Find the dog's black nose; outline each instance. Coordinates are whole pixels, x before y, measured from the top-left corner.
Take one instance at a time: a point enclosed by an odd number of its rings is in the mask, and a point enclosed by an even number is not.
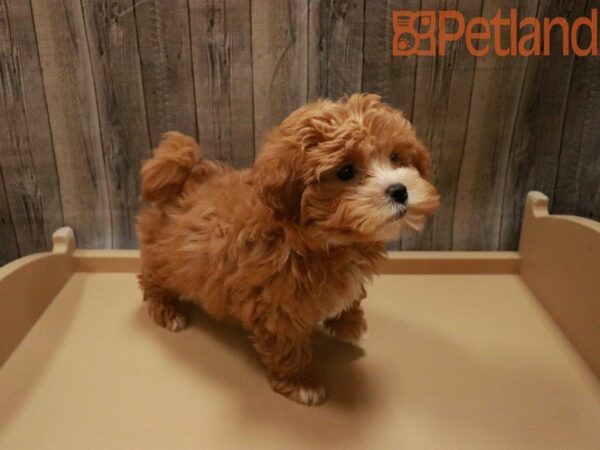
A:
[[[405,203],[408,198],[408,193],[406,187],[402,184],[398,183],[391,186],[387,189],[388,195],[393,198],[395,202],[400,203]]]

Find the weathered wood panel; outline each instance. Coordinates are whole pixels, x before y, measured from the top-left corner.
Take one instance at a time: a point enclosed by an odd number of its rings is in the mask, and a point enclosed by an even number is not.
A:
[[[147,114],[152,146],[156,146],[165,131],[176,130],[197,137],[197,126],[190,36],[188,0],[137,0],[135,4],[135,14]]]
[[[15,229],[6,236],[16,232],[21,253],[26,254],[49,249],[51,245],[51,234],[63,221],[59,187],[48,115],[30,3],[19,0],[2,0],[0,4],[0,164],[3,169],[5,183],[9,188],[7,192],[7,210],[2,212],[5,219],[9,212]],[[8,252],[11,246],[8,242]]]
[[[392,38],[394,34],[392,20],[392,11],[399,10],[418,11],[420,7],[420,0],[384,0],[376,2],[369,2],[365,10],[364,58],[362,72],[362,80],[363,91],[376,93],[382,96],[383,100],[404,111],[406,116],[411,120],[414,102],[415,82],[417,56],[397,57],[392,56]]]
[[[0,166],[0,266],[18,258],[21,254],[19,250],[15,228],[10,214],[3,175],[2,171]]]
[[[555,186],[552,213],[573,214],[600,220],[600,56],[590,57],[577,57],[574,64],[570,87],[558,172]],[[591,36],[588,29],[583,28],[579,38],[580,48],[588,48]],[[588,1],[587,14],[589,18],[591,8],[600,6],[596,0]]]
[[[66,0],[59,5],[50,0],[32,0],[33,14],[54,146],[65,224],[74,227],[79,247],[111,247],[111,227],[110,206],[99,124],[94,81],[92,73],[80,0]]]
[[[547,194],[552,202],[558,169],[566,107],[574,58],[573,53],[568,57],[562,55],[562,32],[558,29],[552,29],[550,45],[553,50],[549,56],[527,58],[526,71],[517,113],[508,161],[503,198],[499,249],[515,250],[518,246],[521,221],[527,192],[535,189]],[[585,0],[575,2],[568,0],[541,2],[537,16],[541,20],[545,17],[567,17],[570,23],[585,12]]]
[[[132,0],[83,0],[83,8],[96,93],[103,150],[107,172],[108,193],[111,201],[112,245],[117,248],[132,248],[136,246],[134,220],[140,206],[139,195],[139,171],[142,160],[150,157],[150,142],[146,116],[140,69],[136,28]]]
[[[307,64],[308,42],[308,0],[266,0],[252,3],[252,45],[255,135],[255,147],[257,153],[266,132],[281,121],[292,111],[306,102],[308,94],[308,69]]]
[[[0,0],[0,262],[49,247],[51,231],[63,223],[74,227],[81,245],[91,247],[129,247],[135,245],[133,219],[138,207],[138,167],[164,131],[175,129],[200,137],[206,157],[219,159],[240,167],[250,165],[266,131],[307,101],[322,97],[336,98],[359,90],[377,93],[412,119],[422,140],[431,148],[434,161],[432,178],[442,195],[442,206],[423,234],[403,238],[402,249],[515,249],[526,191],[540,189],[553,199],[553,212],[575,214],[600,219],[600,58],[561,56],[559,30],[551,35],[553,54],[543,57],[472,57],[462,41],[449,43],[446,57],[392,57],[392,11],[458,9],[467,19],[480,14],[490,19],[500,8],[506,18],[511,7],[517,7],[520,16],[565,17],[571,20],[600,6],[597,0],[284,0],[68,0],[63,2]],[[590,36],[584,28],[579,45],[586,46]]]
[[[488,250],[495,250],[499,248],[500,220],[508,158],[525,70],[526,57],[505,57],[499,56],[490,51],[488,56],[477,58],[466,140],[458,183],[453,224],[453,249]],[[516,7],[520,17],[536,15],[538,1],[528,1],[484,0],[482,16],[489,18],[493,17],[499,9],[506,11]],[[508,47],[510,36],[505,32],[502,36],[502,44],[504,48]]]
[[[441,194],[441,204],[435,215],[426,225],[425,229],[420,233],[405,234],[400,244],[403,249],[448,250],[452,249],[452,226],[457,187],[462,159],[468,122],[476,58],[468,52],[464,40],[450,42],[446,46],[446,55],[442,57],[419,56],[416,65],[413,123],[420,137],[431,152],[433,165],[430,178]],[[421,10],[435,10],[439,8],[447,10],[459,10],[464,16],[466,21],[481,15],[482,10],[480,2],[422,0]],[[449,21],[448,28],[450,32],[456,32],[456,21]]]
[[[362,75],[365,0],[310,0],[309,5],[309,24],[308,37],[309,41],[308,58],[308,98],[311,102],[322,97],[328,97],[334,99],[357,92],[361,92]]]
[[[251,21],[250,0],[227,1],[223,0],[190,0],[190,19],[194,76],[199,139],[206,157],[223,161],[239,168],[249,166],[254,159],[254,126]]]

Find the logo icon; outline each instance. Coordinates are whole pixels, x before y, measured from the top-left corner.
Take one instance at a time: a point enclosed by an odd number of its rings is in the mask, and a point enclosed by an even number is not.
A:
[[[393,20],[394,38],[392,48],[392,53],[395,56],[430,55],[435,55],[435,11],[421,11],[417,12],[405,11],[393,11]]]

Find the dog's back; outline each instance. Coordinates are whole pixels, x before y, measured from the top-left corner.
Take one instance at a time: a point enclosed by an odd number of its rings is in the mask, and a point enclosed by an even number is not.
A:
[[[246,171],[237,171],[224,163],[202,159],[200,147],[193,138],[173,131],[165,135],[158,148],[154,150],[152,158],[144,163],[141,172],[141,187],[142,197],[149,205],[143,209],[137,217],[136,226],[142,258],[142,270],[140,282],[145,291],[159,286],[172,292],[175,296],[199,301],[198,296],[215,283],[223,282],[228,273],[221,268],[228,253],[221,250],[233,247],[241,229],[247,223],[237,214],[240,208],[256,210],[244,178]],[[218,316],[223,314],[221,302],[213,302],[204,307]],[[209,300],[210,295],[204,295],[204,301]],[[241,214],[244,218],[250,214]]]

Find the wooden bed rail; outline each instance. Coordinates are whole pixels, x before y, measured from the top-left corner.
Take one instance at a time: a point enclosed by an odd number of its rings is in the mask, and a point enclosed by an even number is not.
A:
[[[600,380],[600,223],[589,219],[572,216],[548,215],[548,198],[540,192],[529,192],[521,232],[519,251],[521,255],[521,276]]]

